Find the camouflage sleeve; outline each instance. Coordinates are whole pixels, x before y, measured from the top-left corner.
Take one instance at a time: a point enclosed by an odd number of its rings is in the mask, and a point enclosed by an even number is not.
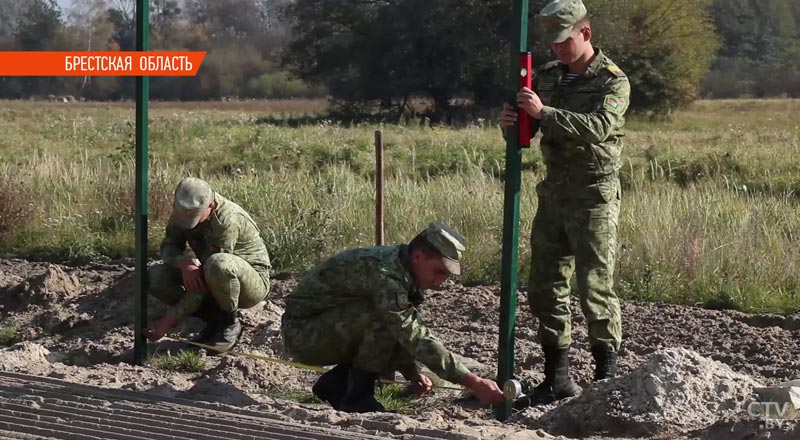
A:
[[[405,379],[412,380],[415,376],[421,372],[413,356],[405,350],[405,348],[398,344],[393,351],[390,363],[394,368],[402,374]]]
[[[376,292],[376,306],[379,315],[402,347],[406,349],[411,356],[424,364],[436,374],[446,380],[456,383],[469,372],[443,344],[433,336],[422,320],[417,311],[410,302],[406,291],[400,283],[385,277],[377,285],[373,284]]]
[[[161,258],[168,267],[176,268],[179,261],[183,259],[189,259],[189,257],[184,254],[187,242],[186,238],[180,229],[168,224],[166,228],[165,236],[160,244]]]
[[[202,304],[204,297],[200,294],[183,294],[178,303],[174,306],[170,307],[170,312],[180,319],[182,319],[192,314],[198,310]]]
[[[209,234],[206,239],[208,254],[201,257],[201,261],[205,261],[211,254],[218,253],[232,253],[238,241],[240,229],[244,220],[243,216],[237,214],[229,217]]]
[[[595,105],[591,113],[577,113],[548,106],[544,106],[542,113],[541,126],[564,137],[585,141],[591,143],[599,143],[605,141],[611,133],[624,123],[624,116],[629,104],[630,86],[626,77],[613,77],[604,86],[602,91],[597,96]]]

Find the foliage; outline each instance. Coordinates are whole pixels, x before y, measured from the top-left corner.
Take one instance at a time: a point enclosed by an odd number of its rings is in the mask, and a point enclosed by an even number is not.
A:
[[[796,311],[800,305],[800,286],[796,276],[800,259],[800,161],[789,161],[800,141],[796,118],[800,101],[790,100],[696,101],[688,110],[676,111],[668,122],[653,123],[636,115],[628,123],[621,175],[624,188],[615,280],[620,297],[734,308],[751,312]],[[274,115],[325,109],[309,101],[299,108],[295,99],[281,103],[160,103],[152,107],[149,213],[149,257],[159,259],[158,246],[170,211],[173,186],[185,176],[199,176],[253,214],[272,258],[275,273],[305,271],[320,260],[345,248],[374,245],[374,131],[380,126],[359,124],[350,129],[328,122],[294,128],[261,123],[265,108],[272,106]],[[35,205],[29,216],[11,223],[0,244],[0,252],[36,257],[39,253],[69,257],[130,257],[134,254],[133,229],[134,172],[129,105],[121,104],[14,102],[0,110],[0,182],[25,194],[15,206]],[[386,195],[386,244],[405,243],[434,218],[451,224],[467,238],[463,274],[456,281],[466,283],[498,283],[501,263],[504,146],[496,125],[458,129],[436,129],[384,124]],[[540,151],[534,147],[525,151],[520,210],[519,282],[526,283],[530,256],[529,234],[536,209],[535,186],[542,176]]]
[[[9,346],[13,344],[16,338],[16,328],[12,327],[8,327],[6,328],[0,328],[0,347],[4,347]]]
[[[781,96],[800,97],[800,69],[796,62],[800,53],[800,2],[793,0],[715,0],[713,6],[714,20],[723,44],[709,74],[704,81],[704,93],[710,97],[726,98],[739,97],[768,97]]]
[[[495,107],[509,92],[507,72],[511,53],[509,3],[495,0],[458,1],[454,0],[418,0],[353,2],[321,0],[299,0],[286,9],[292,37],[284,53],[284,63],[302,80],[326,85],[334,98],[348,102],[377,103],[381,109],[394,109],[400,115],[411,97],[421,96],[434,101],[434,114],[452,114],[453,102],[461,97],[484,107]],[[612,0],[587,2],[593,18],[597,43],[630,75],[632,86],[632,106],[636,109],[667,111],[688,103],[696,97],[700,81],[707,70],[717,46],[710,15],[710,0]],[[549,49],[539,44],[541,31],[534,15],[547,2],[535,0],[530,2],[530,43],[537,65],[553,59]]]
[[[190,373],[203,371],[206,367],[205,361],[200,356],[197,351],[191,350],[181,350],[176,356],[168,352],[165,354],[152,357],[149,362],[151,366],[168,371],[181,372],[188,372]]]

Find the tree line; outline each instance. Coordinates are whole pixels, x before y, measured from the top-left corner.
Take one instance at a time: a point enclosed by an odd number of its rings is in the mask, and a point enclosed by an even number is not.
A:
[[[415,98],[427,98],[436,112],[451,113],[457,108],[491,109],[509,95],[508,62],[513,45],[510,39],[510,1],[501,0],[150,0],[151,49],[208,51],[208,55],[195,78],[151,78],[151,98],[159,100],[199,100],[237,98],[331,97],[342,108],[402,115]],[[794,61],[800,53],[800,3],[795,0],[584,0],[591,14],[596,44],[614,59],[631,78],[633,104],[637,110],[668,111],[699,98],[800,96],[800,71]],[[134,0],[75,0],[63,11],[54,0],[0,0],[0,50],[133,50],[135,46]],[[96,77],[76,78],[5,78],[0,78],[0,98],[22,98],[67,95],[93,100],[130,99],[134,92],[133,78]],[[550,51],[538,43],[540,35],[534,16],[549,0],[530,0],[530,43],[537,65],[552,60]]]

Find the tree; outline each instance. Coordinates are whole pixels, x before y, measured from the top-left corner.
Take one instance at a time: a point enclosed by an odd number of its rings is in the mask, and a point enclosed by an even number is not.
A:
[[[15,50],[38,51],[46,50],[54,46],[63,27],[61,20],[61,11],[55,0],[25,0],[21,5],[12,37]],[[3,95],[14,97],[24,92],[29,95],[42,95],[60,92],[59,79],[51,77],[24,77],[5,82],[3,89]]]
[[[628,75],[632,85],[631,100],[633,107],[658,111],[667,111],[686,104],[697,98],[701,81],[709,68],[719,45],[711,15],[711,0],[637,0],[633,2],[622,0],[605,1],[599,0],[589,0],[587,6],[596,12],[598,43],[606,47],[612,57]]]
[[[508,62],[513,45],[510,39],[510,2],[498,0],[365,0],[357,2],[341,0],[298,0],[286,9],[292,37],[284,53],[284,63],[296,75],[306,81],[325,84],[335,98],[351,102],[380,102],[383,107],[401,104],[410,96],[426,96],[432,99],[438,111],[448,112],[452,98],[465,97],[482,106],[496,107],[506,94]],[[707,70],[717,46],[709,10],[710,0],[587,0],[587,6],[592,13],[597,42],[631,77],[633,107],[665,111],[696,98],[700,80]],[[545,4],[546,0],[531,0],[529,37],[537,65],[553,59],[552,52],[540,43],[541,31],[534,17]]]
[[[751,96],[762,97],[783,95],[800,96],[800,72],[795,61],[800,55],[800,47],[798,26],[800,22],[800,2],[792,0],[716,0],[713,5],[714,21],[723,42],[717,58],[704,84],[704,93],[716,97],[730,97]],[[768,76],[772,81],[764,81]]]
[[[461,1],[451,0],[380,0],[355,2],[343,0],[298,0],[285,10],[292,37],[284,53],[284,65],[300,78],[306,81],[324,84],[335,98],[357,103],[378,101],[381,107],[402,109],[405,102],[414,94],[432,98],[437,111],[447,112],[453,98],[471,94],[471,88],[485,80],[494,81],[495,60],[503,51],[501,42],[497,36],[500,15],[491,9],[505,2],[472,0]]]
[[[55,0],[27,0],[23,7],[22,12],[18,18],[16,28],[14,35],[17,47],[21,50],[33,51],[42,50],[46,50],[53,41],[53,37],[55,36],[62,25],[60,17],[61,13],[60,9]]]

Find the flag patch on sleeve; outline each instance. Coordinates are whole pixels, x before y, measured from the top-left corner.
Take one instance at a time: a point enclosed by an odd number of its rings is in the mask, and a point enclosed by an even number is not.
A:
[[[614,111],[618,111],[620,103],[618,98],[617,98],[613,96],[608,96],[607,98],[606,96],[604,103],[604,107]]]

